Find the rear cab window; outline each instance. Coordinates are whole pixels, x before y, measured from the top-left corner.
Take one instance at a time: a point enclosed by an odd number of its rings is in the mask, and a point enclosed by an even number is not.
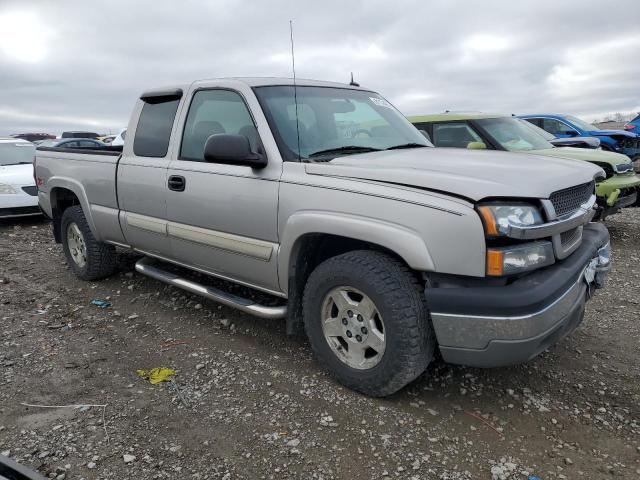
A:
[[[144,104],[140,114],[135,134],[133,146],[133,151],[136,156],[162,158],[167,155],[170,140],[171,132],[180,100],[180,98],[170,97],[159,97],[144,100]]]

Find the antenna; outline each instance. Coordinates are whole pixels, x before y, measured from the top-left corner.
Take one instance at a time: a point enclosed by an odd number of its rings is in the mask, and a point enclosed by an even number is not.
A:
[[[354,81],[353,72],[351,72],[351,79],[349,85],[351,86],[360,87],[360,84]]]
[[[298,160],[301,161],[300,145],[299,124],[298,113],[297,90],[296,76],[295,65],[294,44],[293,33],[293,23],[290,19],[290,38],[291,46],[292,68],[293,73],[294,95],[296,126],[297,140]]]

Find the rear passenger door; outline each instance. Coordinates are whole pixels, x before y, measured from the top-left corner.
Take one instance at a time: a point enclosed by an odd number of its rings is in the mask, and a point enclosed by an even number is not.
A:
[[[249,90],[246,95],[231,88],[208,88],[194,91],[190,104],[182,113],[174,154],[168,173],[168,180],[180,188],[167,189],[167,206],[168,232],[175,258],[181,262],[213,274],[269,291],[277,291],[277,248],[278,244],[277,215],[279,181],[282,169],[281,162],[269,159],[266,169],[254,169],[250,167],[206,162],[204,158],[204,144],[211,135],[224,133],[244,135],[248,138],[253,151],[259,151],[265,155],[255,121],[247,104],[246,97],[256,101]]]
[[[126,142],[118,168],[117,188],[120,213],[120,223],[126,240],[129,245],[150,254],[163,257],[171,257],[171,247],[167,234],[167,212],[166,205],[167,183],[167,171],[169,163],[169,144],[182,92],[173,91],[165,94],[159,93],[141,98],[132,118],[138,118],[137,125],[129,125],[130,141]]]

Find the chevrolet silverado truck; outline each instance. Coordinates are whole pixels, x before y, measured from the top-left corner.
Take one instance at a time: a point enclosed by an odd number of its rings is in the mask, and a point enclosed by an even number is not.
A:
[[[398,110],[376,92],[355,86],[306,80],[239,78],[202,81],[144,92],[133,110],[122,152],[101,150],[95,152],[43,147],[37,150],[35,168],[40,206],[52,218],[54,237],[61,244],[70,269],[83,280],[98,280],[116,271],[116,247],[130,249],[145,255],[136,263],[137,272],[262,318],[286,318],[287,333],[305,332],[317,357],[342,384],[373,397],[392,394],[423,373],[438,350],[446,362],[485,367],[509,365],[529,360],[574,330],[583,318],[586,300],[603,284],[610,265],[609,236],[604,225],[591,223],[595,202],[594,187],[603,170],[589,163],[507,152],[436,149]],[[211,284],[212,276],[245,286],[248,294],[240,296]],[[250,289],[261,291],[268,300],[256,301]]]

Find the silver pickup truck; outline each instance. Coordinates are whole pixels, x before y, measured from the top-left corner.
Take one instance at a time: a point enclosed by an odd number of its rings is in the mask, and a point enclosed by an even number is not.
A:
[[[325,82],[238,78],[202,81],[143,93],[133,110],[124,147],[86,152],[55,148],[38,148],[35,169],[40,206],[51,217],[56,241],[61,242],[71,269],[83,280],[97,280],[115,272],[116,247],[132,249],[145,255],[135,266],[138,272],[260,317],[286,317],[288,334],[305,331],[318,358],[340,382],[367,395],[382,396],[395,392],[424,372],[437,350],[447,362],[486,367],[526,362],[574,330],[583,318],[586,299],[602,284],[610,266],[609,235],[604,225],[590,223],[594,210],[594,182],[603,172],[589,163],[503,152],[437,149],[379,94],[360,87]],[[265,292],[268,301],[257,303],[206,284],[209,275]]]

